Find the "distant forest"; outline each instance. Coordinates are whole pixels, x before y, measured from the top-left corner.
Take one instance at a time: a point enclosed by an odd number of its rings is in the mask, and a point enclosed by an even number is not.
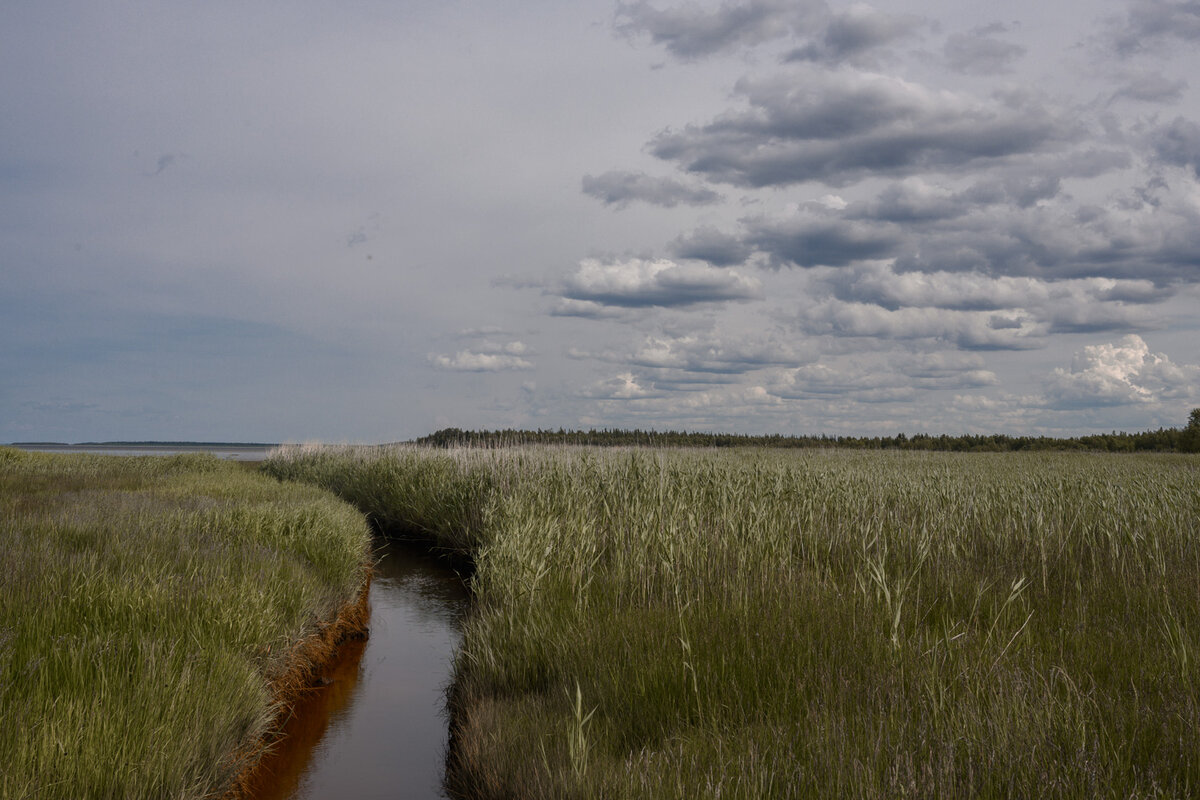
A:
[[[876,437],[813,435],[754,435],[677,431],[654,431],[614,429],[579,431],[559,429],[474,431],[446,428],[416,440],[417,444],[438,447],[474,447],[493,448],[533,444],[581,445],[590,446],[827,448],[914,450],[976,452],[1075,450],[1118,452],[1200,452],[1200,412],[1200,408],[1192,411],[1187,427],[1133,433],[1117,432],[1062,438],[1040,436],[915,434]]]

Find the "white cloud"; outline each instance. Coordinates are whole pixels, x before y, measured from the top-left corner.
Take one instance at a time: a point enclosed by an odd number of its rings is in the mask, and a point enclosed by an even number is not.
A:
[[[594,358],[606,362],[627,364],[644,369],[704,374],[703,380],[720,380],[719,376],[735,375],[775,366],[794,366],[814,360],[819,352],[812,342],[785,338],[777,333],[765,334],[740,334],[714,329],[707,331],[681,334],[661,333],[646,336],[639,345],[628,351],[609,350],[593,353],[573,348],[569,354],[575,358]],[[663,373],[656,373],[658,380],[667,379]],[[691,375],[690,380],[695,381],[699,376]],[[675,376],[675,382],[686,382]]]
[[[584,395],[595,399],[626,400],[660,397],[664,394],[642,385],[637,377],[631,372],[623,372],[611,378],[594,383]]]
[[[816,335],[826,334],[841,337],[865,337],[900,341],[911,340],[933,340],[972,350],[1025,350],[1043,347],[1047,326],[1025,315],[1016,315],[1010,320],[996,325],[992,313],[923,307],[905,307],[892,310],[874,304],[828,300],[799,310],[795,323],[804,332]]]
[[[1196,397],[1200,374],[1200,365],[1174,365],[1165,355],[1151,352],[1145,341],[1137,335],[1129,335],[1116,342],[1087,346],[1075,354],[1069,369],[1056,368],[1047,381],[1046,391],[1049,404],[1058,408],[1066,408],[1147,404],[1166,399]]]
[[[1051,282],[1031,277],[991,276],[978,272],[915,271],[897,272],[886,262],[869,262],[827,275],[825,279],[843,298],[872,302],[888,307],[934,307],[963,310],[989,310],[1035,308],[1043,309],[1045,318],[1053,317],[1055,309],[1089,307],[1108,301],[1142,303],[1160,300],[1166,295],[1147,280],[1094,277]]]
[[[551,316],[564,317],[578,317],[588,319],[621,319],[627,315],[627,309],[609,306],[589,300],[579,300],[559,297],[555,299],[548,312]]]
[[[584,301],[607,306],[630,307],[672,307],[724,301],[752,299],[759,296],[761,284],[756,278],[744,276],[738,271],[694,264],[680,264],[667,259],[645,259],[632,258],[620,261],[605,261],[598,259],[582,260],[576,272],[564,281],[560,292],[567,300]]]
[[[429,356],[430,363],[437,369],[453,371],[484,372],[492,372],[534,369],[534,364],[523,357],[529,349],[522,341],[498,343],[486,341],[472,349],[463,349],[451,355],[433,354]]]

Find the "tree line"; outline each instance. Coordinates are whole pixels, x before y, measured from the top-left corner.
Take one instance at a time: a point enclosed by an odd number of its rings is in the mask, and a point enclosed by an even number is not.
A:
[[[1118,452],[1200,452],[1200,408],[1192,410],[1187,425],[1180,428],[1164,428],[1136,433],[1116,432],[1071,437],[1017,436],[1002,434],[933,435],[922,433],[912,435],[876,436],[786,435],[780,434],[757,435],[668,430],[664,431],[609,428],[584,430],[544,429],[463,430],[458,428],[446,428],[415,440],[417,444],[435,447],[471,447],[494,448],[534,444],[549,445],[668,447],[743,447],[880,449],[970,452],[994,452],[1072,450]]]

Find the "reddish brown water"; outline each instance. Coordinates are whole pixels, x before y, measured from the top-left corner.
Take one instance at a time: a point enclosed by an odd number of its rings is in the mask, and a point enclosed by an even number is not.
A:
[[[450,677],[452,655],[458,643],[459,622],[466,609],[467,595],[461,579],[441,564],[405,545],[385,544],[370,590],[371,619],[369,640],[348,642],[323,677],[329,684],[312,690],[295,710],[274,753],[268,756],[257,772],[254,800],[320,800],[327,798],[384,798],[421,800],[440,798],[447,739],[444,693]]]

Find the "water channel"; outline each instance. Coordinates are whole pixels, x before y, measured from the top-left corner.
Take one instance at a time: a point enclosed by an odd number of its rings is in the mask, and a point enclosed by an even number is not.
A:
[[[379,561],[370,591],[370,636],[366,641],[348,641],[322,677],[322,682],[295,709],[274,752],[263,760],[255,774],[251,795],[254,800],[323,800],[327,798],[387,798],[395,800],[422,800],[444,797],[441,787],[448,731],[444,697],[468,595],[457,574],[411,545],[379,541]]]

